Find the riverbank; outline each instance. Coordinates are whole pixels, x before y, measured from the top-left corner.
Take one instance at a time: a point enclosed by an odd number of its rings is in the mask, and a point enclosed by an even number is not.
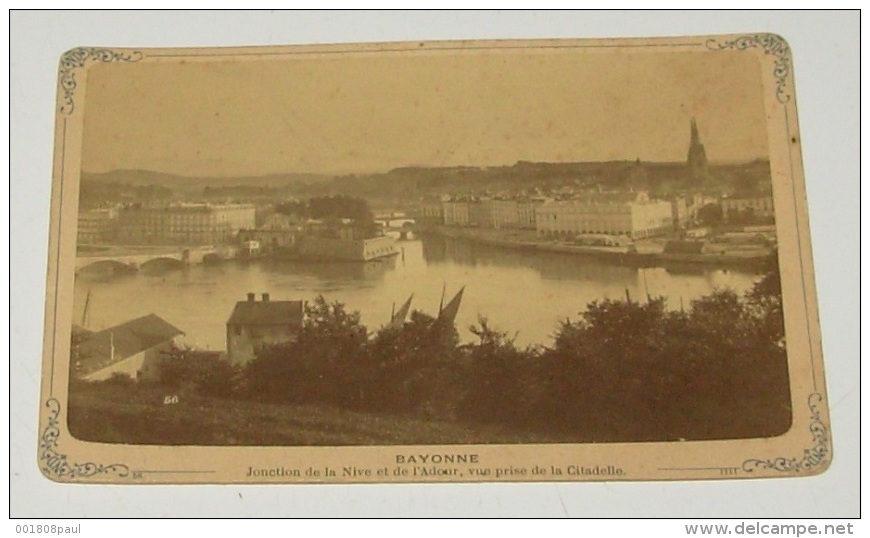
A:
[[[596,258],[634,267],[667,267],[678,265],[761,267],[766,265],[772,257],[772,251],[768,248],[744,246],[736,246],[729,249],[719,249],[714,252],[699,252],[693,253],[665,252],[666,239],[652,239],[637,241],[631,246],[595,246],[577,245],[539,237],[534,230],[473,228],[439,226],[418,231],[421,235],[432,234],[455,239],[462,239],[497,247],[533,251],[552,252]]]
[[[246,292],[269,292],[273,300],[311,299],[319,294],[347,303],[349,309],[362,311],[362,322],[373,329],[388,323],[394,301],[397,307],[413,293],[413,309],[437,313],[444,283],[451,294],[464,284],[467,290],[456,322],[463,342],[478,340],[466,328],[477,323],[477,314],[487,315],[494,326],[519,331],[518,345],[550,344],[556,323],[574,315],[589,302],[605,297],[621,298],[629,287],[632,296],[671,296],[670,308],[679,309],[681,298],[686,305],[717,287],[728,287],[742,293],[751,288],[761,271],[736,268],[711,268],[704,265],[669,265],[667,270],[640,268],[614,262],[534,250],[527,251],[481,245],[469,241],[431,235],[421,241],[399,242],[400,255],[371,262],[308,262],[265,258],[248,261],[229,260],[215,265],[195,264],[162,272],[138,272],[104,276],[86,271],[79,274],[75,288],[74,318],[81,320],[84,304],[88,302],[88,327],[100,330],[118,324],[119,307],[128,319],[155,313],[186,332],[186,343],[205,349],[226,349],[226,321],[237,301],[244,300]],[[504,292],[517,287],[531,291],[521,294]]]

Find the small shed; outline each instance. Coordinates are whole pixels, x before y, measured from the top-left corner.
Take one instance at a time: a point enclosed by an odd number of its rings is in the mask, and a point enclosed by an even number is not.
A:
[[[134,379],[155,381],[160,379],[160,366],[167,353],[177,346],[177,338],[185,333],[154,313],[96,332],[83,332],[75,357],[76,364],[72,364],[76,376],[87,381],[95,381],[108,379],[114,374],[121,374],[129,376]]]

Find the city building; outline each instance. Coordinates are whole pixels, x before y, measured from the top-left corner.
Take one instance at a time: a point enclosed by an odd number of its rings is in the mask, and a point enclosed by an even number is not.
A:
[[[238,238],[240,244],[250,249],[251,245],[256,245],[257,252],[274,252],[291,249],[295,244],[298,238],[302,234],[303,226],[291,224],[289,217],[278,213],[273,213],[267,217],[262,225],[255,229],[244,229],[239,231]]]
[[[116,374],[125,375],[138,380],[159,381],[161,373],[161,365],[167,354],[179,345],[178,338],[183,332],[155,314],[151,314],[96,332],[82,331],[82,336],[75,354],[75,364],[71,365],[75,376],[88,381],[106,380]]]
[[[552,199],[541,197],[533,197],[531,198],[520,198],[517,202],[517,224],[519,228],[528,229],[536,229],[536,212],[538,208]]]
[[[79,212],[78,219],[77,240],[78,244],[98,244],[113,241],[117,233],[118,221],[118,212],[114,209],[96,209]]]
[[[690,219],[689,206],[685,197],[681,196],[676,196],[671,199],[671,203],[674,229],[684,229],[688,224]]]
[[[255,206],[248,204],[195,204],[182,203],[158,206],[133,206],[125,208],[119,213],[119,226],[118,241],[125,244],[137,244],[194,245],[223,244],[234,241],[240,230],[255,228]]]
[[[256,349],[265,344],[274,344],[296,341],[302,326],[304,307],[302,301],[271,301],[268,293],[262,293],[262,301],[257,301],[254,293],[248,293],[246,301],[241,301],[236,304],[227,322],[227,355],[231,364],[237,365],[246,364],[255,358]]]
[[[449,226],[453,225],[458,226],[467,226],[471,224],[470,206],[469,202],[464,200],[449,200],[443,202],[443,212],[444,224]]]
[[[303,259],[317,261],[367,261],[397,255],[396,239],[389,236],[381,236],[367,239],[337,238],[317,236],[302,236],[297,240],[296,247],[298,256]]]
[[[424,202],[420,204],[416,222],[426,225],[439,225],[444,224],[444,209],[442,203],[439,201],[433,201],[429,202]]]
[[[519,227],[519,205],[517,201],[513,199],[491,199],[483,202],[490,205],[490,216],[492,227],[497,229],[506,228],[515,228]]]
[[[773,197],[769,194],[761,194],[752,196],[742,196],[722,197],[720,200],[724,220],[728,221],[741,220],[768,220],[773,219],[775,215]]]
[[[597,193],[576,199],[547,202],[536,209],[536,225],[539,235],[567,239],[571,239],[581,234],[595,234],[624,235],[634,239],[652,237],[673,231],[673,214],[670,202],[650,199],[646,193],[608,192],[610,193]]]
[[[490,204],[488,199],[476,199],[468,203],[469,211],[469,224],[473,226],[488,228],[493,227],[492,216],[492,205]]]
[[[536,229],[535,210],[551,199],[540,197],[527,197],[523,196],[512,198],[453,199],[449,199],[441,203],[441,217],[445,225],[462,226],[473,226],[498,229],[515,228]]]

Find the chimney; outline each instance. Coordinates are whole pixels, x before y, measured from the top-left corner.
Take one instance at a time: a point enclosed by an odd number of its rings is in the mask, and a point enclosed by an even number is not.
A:
[[[250,302],[254,302],[255,300],[255,293],[250,292],[248,293],[247,294],[247,301]]]
[[[268,302],[270,298],[270,297],[269,293],[264,293],[266,292],[262,293],[262,301],[264,302]]]

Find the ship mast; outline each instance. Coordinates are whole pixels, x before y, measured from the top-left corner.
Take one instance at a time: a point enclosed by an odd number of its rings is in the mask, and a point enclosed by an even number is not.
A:
[[[88,309],[91,295],[91,291],[89,288],[88,291],[85,302],[82,317],[82,328],[86,328]]]

